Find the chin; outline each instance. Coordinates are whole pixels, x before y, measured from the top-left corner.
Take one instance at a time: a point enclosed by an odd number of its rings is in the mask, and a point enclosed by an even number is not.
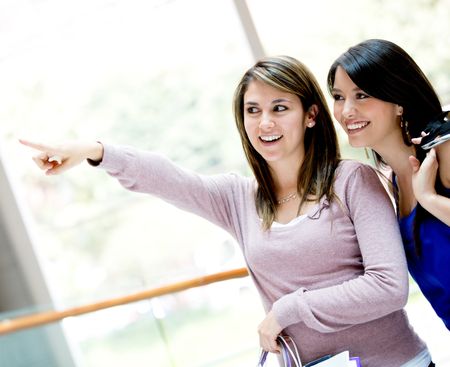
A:
[[[348,142],[352,148],[367,148],[368,146],[368,144],[359,140],[355,139],[348,138]]]

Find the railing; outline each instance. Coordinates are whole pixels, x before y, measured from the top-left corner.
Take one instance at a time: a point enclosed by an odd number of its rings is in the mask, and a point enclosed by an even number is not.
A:
[[[202,333],[200,338],[194,338],[192,346],[184,336],[176,311],[168,317],[160,318],[154,314],[151,308],[141,311],[142,317],[120,329],[119,335],[137,335],[136,328],[127,334],[125,329],[131,325],[135,326],[139,324],[145,335],[145,354],[136,348],[129,352],[133,357],[130,363],[137,366],[135,354],[141,357],[139,366],[151,365],[173,367],[183,366],[196,367],[223,367],[248,365],[256,360],[258,350],[257,337],[253,330],[259,321],[259,316],[253,317],[258,311],[249,305],[243,313],[243,305],[259,304],[257,298],[245,298],[239,298],[237,317],[220,315],[220,323],[216,322],[218,315],[207,316],[208,328],[212,335]],[[103,365],[118,366],[125,364],[120,359],[116,364],[103,361],[104,354],[94,355],[89,347],[94,346],[93,350],[98,351],[92,342],[96,337],[87,336],[88,345],[81,350],[77,343],[78,352],[82,353],[83,361],[72,364],[62,363],[53,356],[59,352],[70,355],[71,351],[66,349],[61,352],[61,347],[52,336],[65,338],[58,331],[58,325],[50,325],[69,317],[78,316],[119,306],[168,295],[190,289],[237,278],[244,278],[249,274],[245,267],[189,279],[136,293],[99,302],[60,311],[38,312],[19,317],[6,315],[7,319],[0,321],[0,366],[18,367],[26,365],[30,367],[89,366]],[[448,348],[450,335],[423,298],[410,300],[407,308],[412,324],[429,346],[438,365],[450,366]],[[221,343],[216,343],[214,338],[223,338],[226,332],[250,320],[239,332]],[[83,317],[73,320],[72,325],[83,325],[87,330],[92,321],[104,318],[93,315],[87,322]],[[196,313],[191,313],[186,324],[198,333],[199,326],[198,319],[189,318]],[[123,353],[124,349],[118,349],[110,359],[112,361]],[[101,346],[108,344],[116,347],[121,344],[107,342]],[[217,285],[221,291],[228,288],[224,285]],[[132,337],[129,345],[135,344],[136,339]],[[205,341],[213,340],[205,349]],[[249,329],[252,331],[247,336],[244,331]],[[154,363],[148,364],[148,359]],[[245,292],[244,297],[249,295]]]
[[[68,317],[77,316],[117,306],[135,302],[173,293],[196,287],[204,286],[210,284],[223,281],[247,276],[248,272],[246,268],[240,268],[194,278],[174,283],[144,291],[124,296],[85,305],[75,307],[59,311],[50,311],[32,314],[11,319],[2,320],[0,323],[0,335],[6,334],[21,330],[52,323],[62,320]]]

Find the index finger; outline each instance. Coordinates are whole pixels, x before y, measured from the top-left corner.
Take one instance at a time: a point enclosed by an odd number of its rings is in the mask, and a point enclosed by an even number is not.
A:
[[[434,148],[433,147],[427,154],[421,165],[422,166],[426,169],[434,169],[432,168],[437,162],[436,152]],[[437,170],[437,166],[436,164],[436,168]]]
[[[436,152],[435,148],[431,148],[429,152],[427,153],[427,157],[431,159],[436,159]]]
[[[42,143],[33,142],[28,140],[23,139],[19,139],[19,142],[24,145],[32,148],[37,150],[44,151],[51,151],[56,150],[51,147],[52,146],[42,144]]]

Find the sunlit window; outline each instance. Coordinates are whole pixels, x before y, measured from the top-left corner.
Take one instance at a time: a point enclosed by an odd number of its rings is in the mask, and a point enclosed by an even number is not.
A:
[[[242,256],[234,241],[227,233],[198,217],[181,211],[150,196],[128,192],[102,171],[85,164],[61,176],[47,178],[31,161],[32,152],[16,142],[20,137],[47,142],[62,142],[69,139],[98,140],[162,152],[181,165],[204,173],[235,172],[249,174],[235,127],[231,107],[234,89],[242,74],[254,61],[233,1],[185,0],[86,0],[78,1],[37,0],[7,1],[0,3],[0,142],[2,158],[10,172],[29,222],[32,238],[56,306],[66,307],[124,294],[192,276],[243,266]],[[310,67],[324,89],[328,68],[337,56],[350,46],[366,38],[386,38],[398,43],[410,53],[431,79],[444,104],[450,104],[449,6],[446,0],[396,1],[349,1],[247,0],[248,6],[266,55],[287,54],[298,58]],[[205,357],[189,345],[193,323],[212,342],[211,351],[218,359],[211,366],[237,366],[238,361],[252,361],[258,344],[256,329],[262,310],[251,283],[247,280],[163,298],[68,321],[66,326],[71,338],[79,343],[86,366],[120,366],[138,354],[150,358],[148,332],[161,337],[161,319],[170,334],[171,348],[176,347],[191,358],[192,366],[207,365],[214,357]],[[364,151],[350,148],[341,133],[343,156],[366,160]],[[158,366],[170,366],[169,350],[158,349]],[[243,350],[225,352],[220,350],[221,341],[237,343]],[[224,325],[241,325],[239,338],[230,330],[221,330]],[[137,335],[133,350],[122,340]]]

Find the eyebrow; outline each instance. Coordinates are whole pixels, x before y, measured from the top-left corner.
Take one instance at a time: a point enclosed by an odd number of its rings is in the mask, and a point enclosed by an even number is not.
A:
[[[356,87],[351,90],[354,92],[363,92],[365,93],[361,88],[357,87]],[[336,92],[343,92],[338,88],[332,88],[331,91],[331,93]]]
[[[292,102],[289,99],[285,98],[278,98],[280,99],[276,99],[271,102],[275,104],[277,103],[284,102]]]
[[[275,104],[285,102],[291,103],[292,102],[288,99],[284,98],[280,98],[272,101],[271,104]],[[245,101],[245,105],[260,105],[256,102],[250,101],[246,102]]]

